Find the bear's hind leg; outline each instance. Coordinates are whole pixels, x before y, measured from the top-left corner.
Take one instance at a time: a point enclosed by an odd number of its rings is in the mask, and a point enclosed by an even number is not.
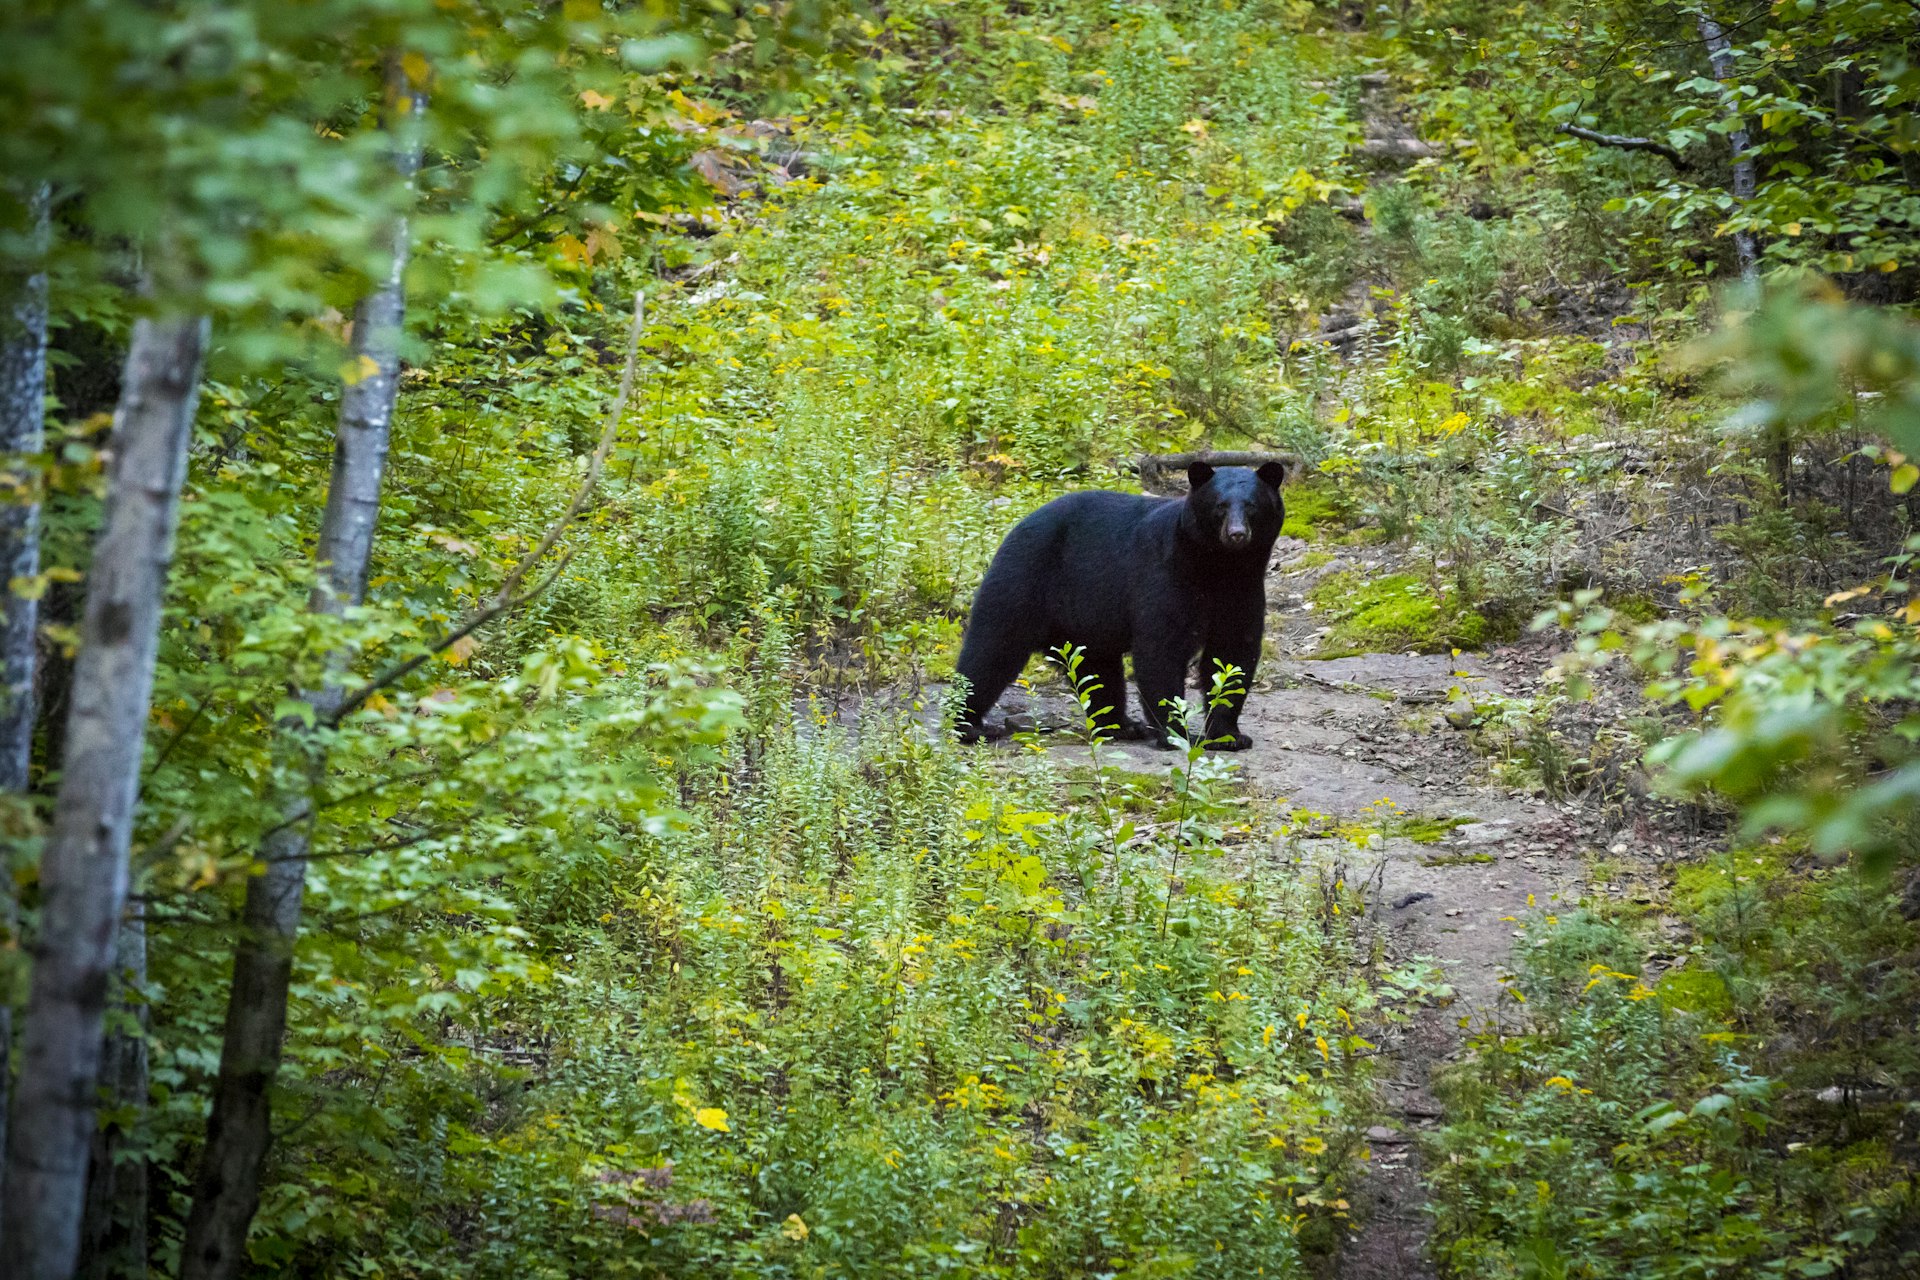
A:
[[[1189,658],[1176,651],[1165,651],[1143,646],[1134,652],[1135,677],[1143,716],[1147,723],[1149,740],[1155,747],[1169,747],[1172,734],[1185,735],[1185,727],[1179,720],[1184,715],[1186,671]]]
[[[969,684],[966,700],[956,721],[957,732],[962,742],[975,742],[983,735],[986,717],[1007,687],[1021,674],[1034,650],[1016,640],[982,635],[970,626],[955,669]]]

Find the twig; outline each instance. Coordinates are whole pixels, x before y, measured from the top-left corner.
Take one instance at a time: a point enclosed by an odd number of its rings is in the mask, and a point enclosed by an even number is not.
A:
[[[562,573],[576,553],[568,552],[556,567],[523,593],[518,590],[529,572],[552,550],[593,495],[632,393],[636,372],[640,337],[644,326],[644,294],[637,292],[624,367],[619,388],[602,433],[583,478],[565,512],[550,526],[538,543],[509,572],[493,596],[420,653],[384,671],[347,696],[326,722],[335,727],[376,693],[411,674],[436,655],[500,615],[513,611],[544,592]]]
[[[195,727],[204,715],[208,706],[208,700],[202,698],[186,722],[170,737],[147,770],[141,781],[142,788],[155,777],[166,763],[175,749]]]
[[[172,852],[191,829],[192,823],[190,818],[183,815],[174,822],[167,831],[151,844],[133,856],[131,860],[137,874],[142,874]]]
[[[1604,147],[1648,152],[1661,156],[1678,170],[1686,171],[1691,168],[1681,153],[1672,146],[1652,138],[1607,134],[1568,123],[1563,123],[1554,130]]]

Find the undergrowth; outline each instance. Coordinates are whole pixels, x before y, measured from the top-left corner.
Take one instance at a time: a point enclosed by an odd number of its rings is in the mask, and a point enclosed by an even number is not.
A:
[[[1632,908],[1588,909],[1531,923],[1507,1008],[1474,1037],[1470,1057],[1447,1077],[1448,1123],[1433,1142],[1437,1256],[1456,1267],[1491,1276],[1905,1276],[1920,1265],[1920,1186],[1912,1179],[1920,1138],[1911,1100],[1920,1081],[1920,1044],[1910,1014],[1915,992],[1910,968],[1889,959],[1913,952],[1920,934],[1889,885],[1845,868],[1822,870],[1773,845],[1734,849],[1679,868],[1670,905],[1686,941],[1675,956],[1662,948],[1654,917]]]

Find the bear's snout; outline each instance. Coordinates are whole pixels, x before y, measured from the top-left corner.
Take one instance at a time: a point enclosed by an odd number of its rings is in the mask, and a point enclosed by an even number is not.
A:
[[[1236,550],[1245,548],[1251,541],[1251,531],[1243,515],[1236,513],[1228,517],[1222,527],[1219,536],[1221,542],[1227,549]]]

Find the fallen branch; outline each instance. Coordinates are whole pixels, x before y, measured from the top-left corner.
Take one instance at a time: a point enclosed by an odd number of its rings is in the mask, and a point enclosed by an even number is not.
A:
[[[1659,155],[1679,170],[1686,171],[1691,167],[1676,148],[1652,138],[1607,134],[1564,122],[1555,131],[1601,146],[1627,150],[1644,151]]]
[[[509,572],[493,596],[422,651],[380,673],[348,695],[326,722],[335,727],[376,693],[397,683],[485,624],[520,607],[542,594],[564,571],[576,553],[569,551],[555,567],[524,592],[519,589],[529,572],[550,553],[593,495],[632,393],[636,372],[640,336],[644,326],[644,294],[636,294],[624,368],[616,396],[585,474],[565,512],[551,525],[536,545]]]
[[[1166,481],[1169,475],[1183,472],[1195,463],[1203,462],[1215,467],[1235,466],[1256,468],[1269,463],[1280,463],[1286,467],[1291,477],[1300,467],[1300,460],[1296,455],[1276,452],[1236,451],[1201,451],[1175,454],[1145,454],[1138,460],[1137,469],[1142,488],[1152,492],[1168,492]]]

